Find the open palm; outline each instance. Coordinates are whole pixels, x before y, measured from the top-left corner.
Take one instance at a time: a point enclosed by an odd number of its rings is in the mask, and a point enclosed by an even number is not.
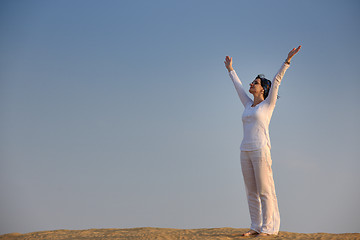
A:
[[[225,61],[224,60],[225,65],[228,70],[229,71],[233,70],[232,65],[232,57],[226,56]]]
[[[297,53],[298,53],[301,48],[301,45],[296,48],[294,48],[289,52],[288,56],[288,60],[289,60]]]

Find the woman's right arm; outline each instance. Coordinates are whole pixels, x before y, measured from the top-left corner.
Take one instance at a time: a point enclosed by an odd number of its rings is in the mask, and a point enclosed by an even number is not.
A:
[[[226,56],[224,63],[229,72],[229,75],[232,80],[239,97],[243,105],[246,107],[247,104],[252,101],[248,96],[245,91],[243,87],[241,82],[232,66],[232,58],[228,56]]]

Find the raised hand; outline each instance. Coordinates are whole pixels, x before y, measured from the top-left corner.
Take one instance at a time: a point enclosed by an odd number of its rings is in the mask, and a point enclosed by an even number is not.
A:
[[[295,54],[298,53],[301,48],[301,45],[296,48],[294,48],[290,51],[286,60],[287,62],[291,62],[290,61]]]
[[[226,56],[224,63],[225,63],[225,67],[227,68],[229,72],[233,70],[232,65],[232,57]]]

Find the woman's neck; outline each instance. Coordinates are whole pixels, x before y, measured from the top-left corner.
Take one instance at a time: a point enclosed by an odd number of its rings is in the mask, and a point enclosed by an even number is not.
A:
[[[255,106],[263,101],[264,101],[264,97],[260,95],[258,96],[254,96],[254,97],[253,105],[251,106]]]

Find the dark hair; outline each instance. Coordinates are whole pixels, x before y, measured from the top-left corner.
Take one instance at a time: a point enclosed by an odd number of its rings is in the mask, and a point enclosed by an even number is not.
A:
[[[262,86],[264,90],[263,97],[264,95],[264,99],[266,99],[269,93],[271,86],[271,81],[267,79],[266,79],[264,74],[260,74],[255,78],[259,78],[261,81],[261,86]]]

